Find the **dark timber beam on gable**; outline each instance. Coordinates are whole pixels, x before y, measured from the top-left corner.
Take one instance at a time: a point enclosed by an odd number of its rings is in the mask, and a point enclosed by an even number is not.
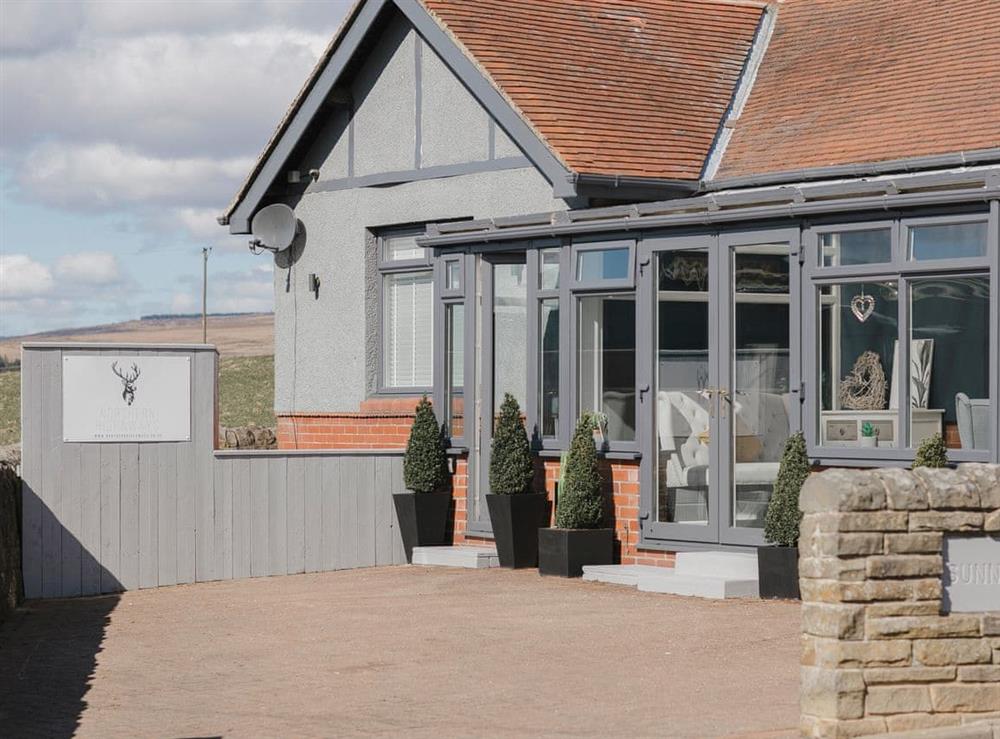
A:
[[[383,11],[391,7],[398,8],[427,44],[431,47],[489,114],[522,150],[528,159],[552,184],[554,197],[573,198],[577,192],[571,173],[504,97],[417,0],[366,0],[344,31],[334,50],[302,100],[266,150],[243,195],[219,221],[235,234],[249,233],[251,217],[267,198],[273,185],[283,181],[283,170],[312,123],[332,104],[344,104],[343,94],[336,86]]]

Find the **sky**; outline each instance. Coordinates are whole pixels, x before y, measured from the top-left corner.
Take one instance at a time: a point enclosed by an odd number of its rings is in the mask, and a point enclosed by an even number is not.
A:
[[[248,253],[246,236],[232,236],[216,223],[352,3],[348,0],[0,0],[0,336],[114,322],[151,314],[201,312],[201,247],[209,246],[209,309],[212,313],[272,310],[272,260]]]

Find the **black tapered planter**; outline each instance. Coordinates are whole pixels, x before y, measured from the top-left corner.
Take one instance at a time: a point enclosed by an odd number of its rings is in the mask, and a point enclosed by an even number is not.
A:
[[[614,554],[613,530],[609,528],[595,529],[578,529],[544,528],[538,530],[539,564],[539,574],[566,577],[582,577],[584,565],[596,565],[613,564]]]
[[[407,562],[412,562],[412,551],[415,546],[437,546],[446,544],[446,535],[450,504],[452,497],[450,492],[428,493],[405,492],[392,494]]]
[[[535,567],[538,562],[538,530],[548,525],[547,495],[543,493],[519,493],[510,495],[490,494],[486,496],[500,567],[517,568],[526,568]]]
[[[761,598],[770,599],[800,599],[798,564],[798,547],[764,546],[757,548],[758,566],[759,594]]]

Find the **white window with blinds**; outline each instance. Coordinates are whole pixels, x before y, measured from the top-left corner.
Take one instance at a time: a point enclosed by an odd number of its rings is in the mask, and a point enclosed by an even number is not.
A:
[[[388,388],[427,388],[433,384],[433,277],[431,271],[387,273],[383,275],[383,385]]]

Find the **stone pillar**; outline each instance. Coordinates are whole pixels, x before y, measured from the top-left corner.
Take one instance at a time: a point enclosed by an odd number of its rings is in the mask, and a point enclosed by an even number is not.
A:
[[[801,494],[800,582],[802,595],[801,730],[805,737],[851,737],[927,728],[955,726],[985,719],[1000,719],[1000,612],[945,614],[942,605],[943,538],[959,533],[1000,536],[1000,466],[967,463],[956,470],[903,469],[859,470],[833,469],[811,476]]]

